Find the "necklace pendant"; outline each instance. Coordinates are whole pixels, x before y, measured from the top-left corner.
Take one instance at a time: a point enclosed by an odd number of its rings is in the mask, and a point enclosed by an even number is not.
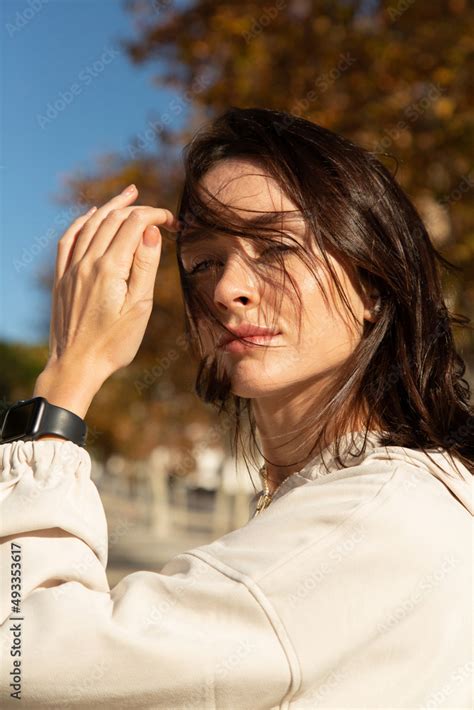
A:
[[[265,493],[262,493],[257,503],[256,508],[254,515],[254,517],[260,513],[263,510],[270,504],[272,498],[269,494]]]

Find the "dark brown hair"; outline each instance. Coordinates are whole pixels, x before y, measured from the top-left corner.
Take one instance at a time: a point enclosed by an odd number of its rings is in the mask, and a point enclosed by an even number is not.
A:
[[[349,430],[354,413],[362,402],[367,432],[374,422],[384,433],[379,445],[407,447],[424,451],[438,447],[456,457],[474,474],[474,419],[469,384],[463,377],[466,367],[455,346],[451,326],[472,328],[470,318],[449,311],[442,294],[441,269],[460,270],[438,253],[417,210],[386,167],[373,154],[328,129],[290,113],[266,109],[232,107],[197,132],[183,150],[185,178],[178,209],[177,257],[185,308],[185,331],[198,362],[195,392],[204,401],[229,416],[233,433],[231,444],[236,453],[244,424],[248,424],[249,449],[257,446],[251,400],[232,394],[229,379],[215,354],[204,351],[200,333],[204,323],[214,323],[214,330],[226,330],[210,303],[196,286],[196,278],[185,271],[180,255],[183,244],[211,233],[274,245],[251,264],[273,288],[273,294],[286,294],[288,278],[298,299],[298,288],[285,268],[284,251],[290,249],[310,267],[319,283],[315,266],[325,262],[341,298],[355,318],[326,253],[331,253],[354,270],[363,288],[380,295],[380,311],[376,322],[364,321],[363,337],[342,366],[327,395],[327,405],[314,414],[314,445],[309,453],[322,450],[328,421],[335,427],[336,461],[345,468],[339,456],[338,438]],[[283,213],[261,213],[252,223],[237,216],[199,183],[204,174],[218,162],[230,158],[250,160],[271,177],[298,207],[307,225],[308,249],[274,226]],[[206,278],[214,278],[217,269],[206,269]],[[247,447],[242,440],[244,459]]]

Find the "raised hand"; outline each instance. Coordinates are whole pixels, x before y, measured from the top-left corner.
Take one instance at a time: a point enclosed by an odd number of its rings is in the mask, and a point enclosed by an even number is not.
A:
[[[42,394],[51,402],[51,387],[58,378],[68,392],[75,386],[87,389],[88,394],[84,401],[90,401],[94,394],[112,373],[132,362],[142,341],[152,311],[154,285],[161,255],[162,238],[158,225],[175,232],[178,227],[177,219],[168,209],[145,206],[129,206],[139,196],[136,186],[129,188],[100,207],[76,219],[62,236],[58,243],[52,304],[48,362],[35,390],[35,395]],[[43,389],[47,381],[49,396]],[[86,405],[77,405],[81,410]]]

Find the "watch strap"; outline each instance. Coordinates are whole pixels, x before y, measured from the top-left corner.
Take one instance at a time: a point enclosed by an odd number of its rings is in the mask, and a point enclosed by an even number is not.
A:
[[[51,403],[44,397],[37,396],[27,400],[20,400],[9,407],[5,412],[0,430],[0,443],[7,443],[17,440],[23,440],[32,441],[49,434],[58,436],[71,441],[80,446],[85,446],[87,435],[87,426],[85,421],[72,411]]]
[[[40,423],[40,427],[35,437],[36,438],[43,435],[50,434],[55,434],[61,436],[74,442],[80,446],[85,446],[87,435],[87,426],[85,421],[80,417],[71,411],[56,405],[50,404],[46,399]]]

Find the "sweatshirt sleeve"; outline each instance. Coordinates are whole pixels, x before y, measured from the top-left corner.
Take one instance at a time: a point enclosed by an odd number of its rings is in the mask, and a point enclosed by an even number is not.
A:
[[[0,445],[0,547],[1,591],[0,608],[2,662],[0,672],[0,701],[20,699],[27,708],[178,708],[230,708],[278,708],[292,682],[286,656],[264,609],[245,584],[235,580],[190,551],[171,558],[159,572],[140,571],[126,576],[111,590],[106,575],[108,542],[106,519],[100,496],[90,476],[91,460],[88,452],[71,441],[49,440],[17,441]]]

